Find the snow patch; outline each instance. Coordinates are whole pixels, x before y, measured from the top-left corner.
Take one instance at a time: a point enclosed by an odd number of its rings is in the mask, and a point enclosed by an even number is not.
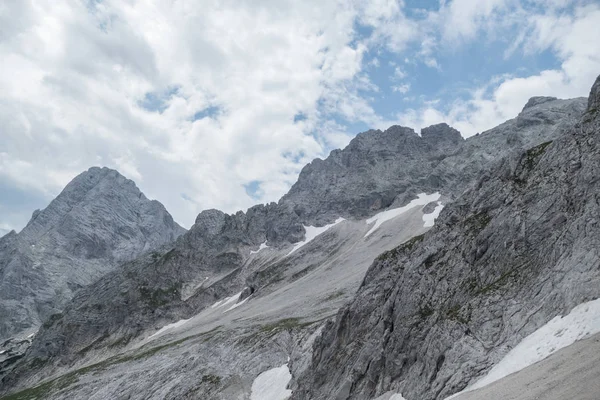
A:
[[[280,367],[274,368],[261,373],[254,381],[251,388],[251,393],[250,400],[286,400],[291,396],[292,391],[286,388],[292,377],[287,363]]]
[[[249,297],[247,297],[247,298],[240,302],[234,304],[226,310],[225,309],[224,313],[234,309],[242,305],[248,301],[249,299]]]
[[[234,303],[238,300],[242,293],[242,292],[237,293],[232,296],[223,299],[215,303],[210,307],[212,308],[218,308],[223,307],[232,303]]]
[[[497,364],[489,371],[487,375],[463,391],[447,398],[446,400],[453,398],[462,393],[481,388],[544,359],[559,350],[587,337],[600,332],[600,298],[592,301],[580,304],[564,317],[558,316],[525,338],[514,348]]]
[[[295,244],[293,249],[288,254],[288,256],[311,241],[318,236],[326,231],[332,227],[345,220],[345,219],[340,217],[333,223],[322,227],[304,226],[306,232],[304,241],[299,242]]]
[[[166,325],[160,329],[155,333],[148,337],[148,339],[151,339],[163,333],[168,330],[184,325],[186,323],[191,320],[191,318],[189,319],[183,319],[174,323]]]
[[[260,245],[259,249],[255,251],[252,250],[251,249],[250,254],[256,254],[260,252],[260,251],[269,247],[266,243],[267,243],[266,241]]]
[[[0,350],[0,355],[1,355],[7,352],[7,350],[2,350],[1,352]]]
[[[438,192],[428,195],[424,193],[418,194],[418,198],[413,200],[406,205],[402,207],[388,210],[381,212],[370,218],[365,221],[368,224],[375,222],[375,225],[366,233],[364,237],[367,237],[377,229],[385,222],[394,218],[417,206],[425,205],[431,202],[439,200],[441,196],[439,192]]]
[[[424,227],[433,227],[435,222],[436,217],[437,219],[444,206],[442,203],[438,201],[437,205],[438,204],[432,212],[432,213],[423,215]]]

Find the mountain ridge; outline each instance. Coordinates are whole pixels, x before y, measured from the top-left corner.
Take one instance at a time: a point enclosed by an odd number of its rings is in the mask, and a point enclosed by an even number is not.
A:
[[[29,385],[64,370],[114,353],[121,349],[136,349],[144,334],[154,327],[189,319],[215,302],[247,288],[255,302],[275,291],[281,282],[295,282],[307,278],[325,260],[346,242],[353,240],[368,248],[378,241],[389,243],[406,240],[407,231],[394,236],[384,232],[378,237],[350,229],[365,229],[362,219],[386,209],[405,205],[420,192],[430,193],[440,189],[444,203],[458,198],[480,173],[493,164],[503,164],[503,157],[558,137],[581,116],[585,108],[583,99],[548,101],[528,106],[518,117],[475,137],[464,140],[457,131],[444,124],[426,128],[424,138],[408,128],[392,127],[386,136],[373,131],[358,135],[346,149],[335,151],[325,160],[315,160],[301,171],[298,186],[276,203],[251,207],[248,211],[229,215],[217,210],[206,210],[199,214],[192,228],[174,242],[154,253],[147,253],[81,290],[60,315],[48,322],[35,338],[31,349],[14,374],[2,381],[9,387]],[[340,217],[349,219],[333,232],[326,232],[321,238],[290,256],[291,245],[304,239],[306,226],[324,226]],[[447,139],[433,155],[429,141],[447,135]],[[420,215],[406,217],[411,228],[418,219],[421,225],[415,232],[424,230]],[[353,293],[334,293],[327,298],[339,307],[336,297],[347,298]],[[405,171],[398,179],[397,173],[407,168],[415,172],[415,176],[407,180]],[[363,184],[381,176],[379,172],[385,173],[373,189]],[[301,373],[297,366],[306,362],[294,357],[294,375]],[[392,152],[386,140],[392,140],[398,154]],[[269,248],[253,256],[251,250],[258,252],[263,244]],[[361,264],[356,280],[368,264]],[[365,253],[363,263],[367,262],[370,253]],[[366,150],[355,151],[366,143]],[[327,168],[335,163],[337,169]],[[312,255],[315,250],[324,253]]]

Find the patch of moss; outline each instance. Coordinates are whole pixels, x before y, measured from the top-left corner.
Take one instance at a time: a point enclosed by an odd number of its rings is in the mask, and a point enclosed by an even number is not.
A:
[[[492,218],[488,214],[488,213],[484,211],[473,215],[469,217],[465,220],[465,225],[469,228],[469,232],[473,234],[477,234],[483,230],[488,225]]]
[[[207,336],[206,340],[210,339],[220,329],[220,325],[211,331],[186,337],[179,340],[149,349],[140,353],[134,354],[127,356],[116,356],[95,364],[67,373],[59,377],[31,388],[26,389],[10,395],[0,398],[0,400],[40,400],[49,397],[50,394],[67,388],[75,384],[79,381],[79,377],[88,373],[103,370],[109,366],[117,364],[149,357],[165,349],[176,346],[188,340],[203,336]],[[47,362],[41,361],[43,365]]]
[[[545,151],[548,146],[553,142],[549,141],[543,143],[528,150],[525,152],[523,163],[526,169],[529,170],[533,169],[539,158]]]
[[[52,314],[43,324],[42,326],[45,328],[49,328],[50,327],[56,322],[62,319],[63,318],[63,314],[61,313],[55,313],[57,314]]]
[[[467,317],[466,318],[461,315],[461,306],[457,304],[451,307],[446,311],[446,315],[448,319],[456,321],[465,324],[469,323],[471,318]]]
[[[203,375],[202,380],[201,378],[201,383],[205,384],[206,383],[213,385],[217,385],[220,384],[221,380],[221,377],[219,376],[209,374],[207,375]]]
[[[332,293],[325,298],[324,301],[330,301],[340,297],[345,293],[343,290],[339,290],[333,293]]]
[[[416,244],[420,243],[424,238],[424,234],[420,234],[410,239],[398,246],[394,248],[379,255],[376,259],[376,261],[382,261],[394,259],[403,252],[408,252],[412,250]]]
[[[420,315],[421,319],[424,319],[430,316],[434,313],[434,310],[429,303],[427,303],[419,309],[419,317]]]
[[[162,288],[152,289],[145,286],[140,286],[138,290],[140,294],[141,299],[148,305],[154,309],[165,305],[177,298],[179,298],[179,291],[182,284],[174,284],[169,287],[164,289]]]
[[[262,332],[269,332],[274,333],[283,330],[290,330],[296,328],[307,326],[311,324],[311,322],[304,322],[306,323],[301,322],[299,318],[285,318],[287,319],[282,319],[273,323],[264,325],[260,328]]]

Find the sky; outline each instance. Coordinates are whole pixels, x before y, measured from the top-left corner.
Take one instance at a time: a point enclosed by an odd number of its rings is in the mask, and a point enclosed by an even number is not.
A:
[[[456,127],[466,138],[516,116],[529,98],[540,94],[568,98],[587,95],[600,67],[600,0],[372,0],[214,0],[2,0],[0,6],[0,233],[24,227],[34,209],[45,207],[73,177],[92,166],[113,167],[135,182],[148,197],[161,201],[183,227],[190,227],[199,212],[212,207],[231,213],[259,203],[277,201],[295,181],[302,167],[316,157],[325,158],[332,149],[343,147],[358,133],[370,128],[385,129],[397,123],[417,130],[442,121]]]

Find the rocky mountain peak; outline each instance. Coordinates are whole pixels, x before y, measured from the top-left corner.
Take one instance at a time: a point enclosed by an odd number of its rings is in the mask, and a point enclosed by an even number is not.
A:
[[[219,210],[215,209],[209,209],[201,212],[197,217],[195,221],[194,229],[209,235],[214,235],[220,232],[225,223],[226,214]]]
[[[26,227],[19,233],[3,238],[0,243],[0,325],[0,339],[34,330],[50,315],[59,311],[78,289],[95,281],[121,264],[138,256],[142,253],[159,247],[174,240],[185,232],[159,202],[148,200],[133,182],[113,169],[93,167],[74,178],[45,209],[35,211]]]
[[[556,97],[544,96],[533,96],[535,97],[531,97],[523,108],[523,111],[527,109],[535,106],[541,104],[552,101],[557,100],[557,98]]]
[[[458,130],[451,127],[447,123],[442,123],[434,125],[421,129],[421,137],[429,142],[438,143],[444,142],[457,143],[464,141],[464,139]]]

